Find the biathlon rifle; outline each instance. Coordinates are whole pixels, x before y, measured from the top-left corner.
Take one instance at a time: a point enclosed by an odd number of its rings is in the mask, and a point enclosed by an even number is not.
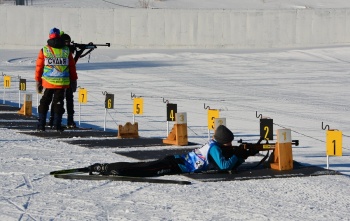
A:
[[[105,46],[110,47],[110,43],[102,44],[94,44],[91,42],[87,44],[82,44],[74,43],[74,40],[71,45],[74,48],[71,50],[76,52],[74,58],[75,62],[77,62],[79,58],[85,57],[85,56],[89,54],[95,49],[99,46]],[[87,48],[89,50],[83,54],[83,53]],[[90,59],[90,54],[89,56],[89,58],[88,63]],[[78,47],[81,50],[77,50]]]
[[[238,140],[239,146],[232,146],[222,147],[222,152],[225,157],[228,158],[235,154],[242,153],[243,150],[247,152],[249,154],[255,155],[257,153],[261,151],[267,151],[274,150],[276,146],[276,143],[269,143],[269,141],[265,139],[262,138],[261,137],[257,143],[253,143],[243,142],[243,140],[242,139]],[[298,146],[299,144],[299,140],[292,140],[292,145]],[[263,140],[265,140],[265,143],[262,143]]]
[[[265,141],[267,142],[263,144],[261,143],[264,139],[262,138],[261,137],[257,143],[253,143],[243,142],[243,140],[241,139],[237,142],[241,144],[237,147],[239,147],[247,150],[252,149],[259,151],[263,151],[274,150],[276,145],[276,143],[269,143],[269,141],[265,139]],[[292,145],[298,146],[299,144],[299,140],[292,140]]]
[[[94,49],[98,47],[99,46],[105,46],[110,47],[110,43],[102,44],[94,44],[91,42],[87,44],[83,44],[75,43],[74,42],[73,40],[72,45],[75,47],[81,49]]]

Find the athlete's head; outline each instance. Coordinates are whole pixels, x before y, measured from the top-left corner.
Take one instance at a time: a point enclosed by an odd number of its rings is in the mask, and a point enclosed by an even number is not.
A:
[[[219,125],[215,131],[214,136],[215,141],[220,144],[224,145],[225,144],[231,144],[234,139],[234,135],[233,135],[232,131],[229,130],[226,126],[222,125]]]

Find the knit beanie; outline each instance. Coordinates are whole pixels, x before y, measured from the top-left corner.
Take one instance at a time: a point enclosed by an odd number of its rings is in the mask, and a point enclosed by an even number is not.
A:
[[[57,38],[60,37],[60,30],[56,28],[52,28],[49,33],[49,39]]]
[[[65,33],[61,35],[62,40],[69,43],[71,42],[71,37],[67,34]]]
[[[215,131],[214,135],[214,139],[220,144],[224,144],[231,143],[233,141],[234,137],[233,133],[225,126],[224,125],[219,125]]]

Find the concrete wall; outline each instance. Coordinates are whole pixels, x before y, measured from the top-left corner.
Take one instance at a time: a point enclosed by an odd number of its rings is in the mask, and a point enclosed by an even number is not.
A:
[[[110,42],[113,48],[272,48],[332,45],[350,43],[350,9],[317,9],[283,10],[183,10],[161,9],[119,9],[43,8],[23,6],[0,6],[0,48],[8,49],[19,48],[37,48],[46,43],[49,30],[53,27],[57,27],[69,33],[74,41],[80,43],[103,43]]]

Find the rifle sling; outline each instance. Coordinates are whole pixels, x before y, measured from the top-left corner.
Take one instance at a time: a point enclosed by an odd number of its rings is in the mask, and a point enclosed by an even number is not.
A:
[[[265,162],[269,155],[269,150],[268,150],[266,155],[261,159],[259,163],[254,166],[253,166],[247,169],[250,170],[256,168],[261,165],[261,164]]]
[[[92,52],[94,49],[89,49],[88,51],[81,55],[80,54],[80,58],[84,57],[88,54]]]

